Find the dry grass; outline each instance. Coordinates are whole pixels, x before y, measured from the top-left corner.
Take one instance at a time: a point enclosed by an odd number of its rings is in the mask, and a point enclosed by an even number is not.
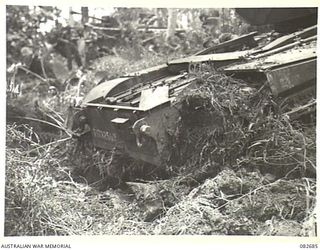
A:
[[[228,234],[245,235],[276,235],[305,236],[306,232],[303,227],[303,221],[307,221],[308,217],[312,215],[315,204],[315,184],[312,180],[312,185],[306,183],[311,179],[305,179],[288,180],[280,179],[274,182],[267,182],[262,175],[255,172],[247,172],[243,169],[241,174],[230,170],[224,170],[218,174],[215,178],[207,179],[204,184],[192,190],[182,201],[171,207],[160,221],[156,228],[156,233],[163,234],[213,234],[224,235]],[[288,223],[292,226],[286,227]]]
[[[40,145],[28,138],[30,130],[27,126],[23,126],[23,132],[21,126],[7,125],[6,182],[6,212],[5,235],[58,235],[135,234],[148,234],[147,224],[140,220],[141,212],[135,202],[125,201],[114,191],[99,192],[88,185],[74,182],[71,176],[70,168],[61,155],[67,145],[68,137],[49,145]]]
[[[6,235],[72,235],[125,234],[224,234],[283,235],[310,235],[313,229],[312,219],[314,215],[315,197],[315,180],[311,178],[303,178],[291,180],[281,179],[274,181],[256,171],[251,172],[245,169],[235,171],[226,169],[213,178],[209,178],[201,185],[193,189],[185,185],[187,176],[181,176],[162,181],[152,182],[137,186],[133,193],[125,193],[114,190],[100,191],[87,184],[74,182],[71,176],[71,171],[73,164],[64,153],[67,147],[74,147],[68,137],[59,140],[42,146],[31,138],[38,138],[28,126],[7,125],[7,131],[6,199]],[[153,213],[152,208],[158,207],[157,216],[150,220],[148,212]]]
[[[296,121],[291,121],[280,107],[281,99],[272,98],[269,90],[264,86],[256,87],[224,75],[209,69],[198,76],[199,81],[195,90],[186,93],[179,101],[181,105],[180,111],[182,117],[179,128],[174,135],[175,145],[185,150],[182,155],[182,160],[189,159],[180,170],[182,175],[199,173],[203,172],[214,176],[221,167],[258,169],[264,173],[268,172],[280,177],[315,176],[315,126],[313,125],[307,127]]]

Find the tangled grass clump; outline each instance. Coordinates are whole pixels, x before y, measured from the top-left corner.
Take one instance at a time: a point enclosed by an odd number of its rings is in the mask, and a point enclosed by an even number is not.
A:
[[[260,174],[256,172],[247,172],[245,169],[240,172],[235,172],[232,170],[224,170],[215,177],[207,180],[201,185],[193,190],[179,202],[170,208],[167,212],[160,220],[156,228],[156,232],[160,234],[169,234],[173,235],[186,234],[234,235],[275,235],[306,236],[314,229],[314,224],[308,228],[303,226],[303,222],[308,221],[315,208],[315,182],[311,179],[298,179],[292,180],[280,179],[274,182],[269,182]],[[274,227],[278,224],[278,228]]]
[[[140,219],[142,213],[136,204],[122,199],[116,193],[111,191],[99,192],[88,184],[75,182],[71,176],[71,167],[62,156],[70,138],[65,138],[46,145],[41,145],[29,138],[31,130],[27,125],[18,126],[14,125],[7,125],[6,175],[5,196],[5,236],[30,235],[84,235],[113,234],[149,234],[148,225]]]
[[[265,86],[256,86],[209,69],[197,75],[198,81],[195,88],[181,96],[177,102],[179,106],[181,117],[180,124],[174,137],[175,145],[180,145],[185,150],[182,155],[182,174],[190,174],[194,175],[200,171],[214,176],[221,167],[239,168],[243,167],[256,168],[263,172],[270,172],[279,177],[288,176],[294,177],[307,175],[311,176],[315,174],[315,125],[305,126],[298,121],[293,121],[285,114],[289,107],[282,109],[281,105],[284,101],[279,98],[272,97],[270,90]],[[297,104],[291,101],[292,105]]]

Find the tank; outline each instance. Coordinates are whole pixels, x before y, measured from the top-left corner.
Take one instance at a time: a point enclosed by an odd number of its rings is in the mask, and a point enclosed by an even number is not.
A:
[[[165,64],[122,76],[116,79],[106,81],[102,78],[97,84],[85,97],[81,105],[70,110],[67,126],[75,136],[80,137],[87,135],[91,137],[95,147],[110,150],[117,149],[124,152],[133,158],[158,166],[165,164],[172,159],[173,146],[172,141],[172,132],[177,130],[178,122],[181,118],[181,103],[179,97],[195,88],[197,79],[190,72],[203,63],[209,63],[214,69],[239,79],[247,80],[258,79],[255,81],[262,85],[267,84],[273,96],[290,97],[306,91],[315,94],[317,57],[316,52],[317,26],[313,25],[305,28],[303,23],[295,32],[274,36],[274,33],[262,34],[253,32],[219,44],[198,52],[194,55],[179,59],[172,60]],[[282,9],[278,12],[271,9],[259,9],[259,15],[263,16],[261,23],[258,22],[257,13],[254,9],[236,9],[237,13],[253,24],[266,24],[273,20],[282,23],[291,19],[308,18],[313,18],[314,10],[304,9],[286,12]],[[291,116],[296,117],[315,111],[315,100],[287,113]],[[211,125],[219,128],[221,120],[213,120]]]

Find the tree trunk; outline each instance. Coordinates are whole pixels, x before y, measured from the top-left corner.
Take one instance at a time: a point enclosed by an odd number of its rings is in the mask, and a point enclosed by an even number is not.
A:
[[[68,23],[72,28],[74,25],[74,20],[72,12],[72,7],[69,7],[69,16]]]
[[[81,7],[81,11],[82,17],[81,21],[83,25],[84,24],[87,23],[89,18],[89,12],[88,7]]]
[[[173,36],[175,32],[176,27],[177,15],[177,10],[172,8],[171,8],[169,9],[168,10],[168,25],[166,35],[166,40],[168,43],[169,38]]]
[[[78,40],[78,49],[80,57],[81,57],[82,65],[85,66],[86,62],[86,46],[85,39],[86,38],[82,37]],[[89,20],[89,12],[88,7],[81,7],[81,14],[82,16],[81,21],[82,25],[85,25]]]
[[[156,26],[159,27],[165,27],[166,25],[165,26],[166,13],[165,9],[161,8],[155,8],[154,10],[154,14],[155,14],[157,18],[156,22]]]

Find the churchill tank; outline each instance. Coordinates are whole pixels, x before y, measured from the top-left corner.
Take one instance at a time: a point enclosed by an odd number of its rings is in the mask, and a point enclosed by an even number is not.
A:
[[[85,96],[81,104],[70,111],[67,126],[76,137],[90,136],[95,147],[108,150],[117,149],[127,154],[134,159],[138,159],[156,166],[161,166],[176,157],[173,153],[172,131],[177,131],[182,115],[183,102],[179,101],[181,96],[198,88],[198,78],[195,73],[204,65],[209,65],[216,72],[220,72],[227,76],[266,86],[270,89],[271,96],[288,98],[305,93],[310,97],[309,101],[285,113],[293,119],[315,112],[316,67],[317,63],[316,43],[317,39],[316,9],[257,9],[236,9],[237,13],[246,20],[254,25],[275,24],[282,29],[278,32],[260,33],[255,31],[221,43],[205,49],[193,55],[169,61],[165,64],[124,75],[118,78],[111,80],[100,79],[96,86]],[[210,126],[219,129],[223,121],[219,117],[210,120]],[[290,32],[283,32],[284,25],[291,22]],[[249,91],[244,86],[243,91]],[[200,116],[194,116],[196,120]]]

